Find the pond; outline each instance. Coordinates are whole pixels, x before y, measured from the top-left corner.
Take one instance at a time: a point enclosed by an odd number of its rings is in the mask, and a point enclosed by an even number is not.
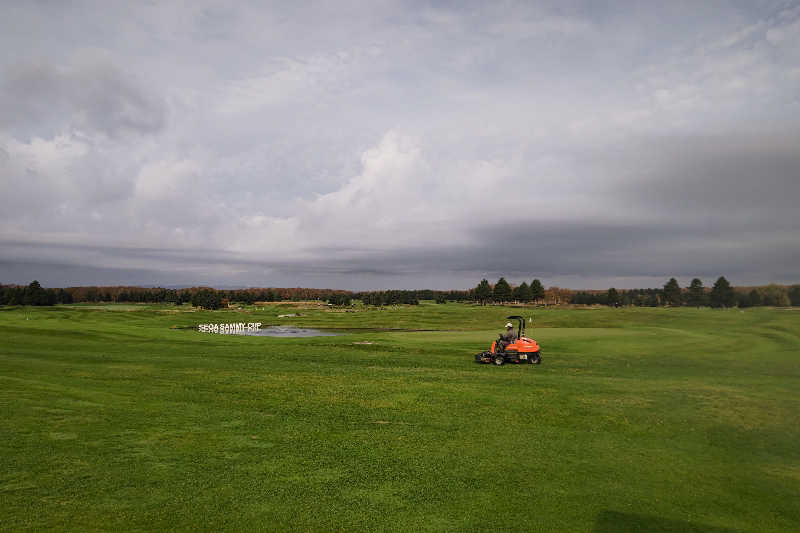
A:
[[[230,334],[253,336],[288,337],[305,337],[328,336],[333,336],[340,335],[340,333],[309,328],[303,328],[291,326],[267,326],[262,328],[251,330],[239,330],[231,332]]]
[[[196,326],[173,326],[173,329],[195,329],[200,332],[205,333],[233,335],[281,337],[301,337],[334,336],[352,333],[388,332],[413,332],[436,331],[440,330],[411,329],[371,327],[353,328],[308,328],[286,325],[262,326],[261,322],[246,323],[239,323],[200,324]]]

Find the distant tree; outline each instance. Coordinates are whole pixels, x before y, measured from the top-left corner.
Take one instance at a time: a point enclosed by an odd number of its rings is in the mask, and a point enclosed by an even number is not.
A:
[[[664,286],[664,295],[665,305],[676,306],[681,306],[681,292],[680,287],[676,279],[673,276]]]
[[[539,279],[534,279],[530,285],[532,296],[532,300],[537,303],[545,298],[545,290],[542,284]]]
[[[331,304],[337,306],[351,306],[351,298],[350,294],[344,293],[335,293],[330,295],[327,301]]]
[[[54,289],[46,289],[46,302],[44,305],[52,306],[59,302],[59,294],[58,290]]]
[[[758,306],[762,305],[762,300],[760,292],[756,289],[752,289],[748,296],[750,306]]]
[[[621,302],[622,306],[632,306],[634,302],[634,296],[631,291],[627,291],[623,290],[621,293]]]
[[[794,285],[789,289],[788,294],[790,301],[791,306],[800,306],[800,285]]]
[[[24,301],[24,289],[17,287],[8,287],[6,290],[6,305],[22,305]]]
[[[752,306],[751,294],[746,292],[735,292],[736,300],[736,305],[740,308],[747,308]]]
[[[688,289],[688,305],[696,307],[700,307],[706,305],[706,296],[702,281],[698,278],[693,278]]]
[[[710,298],[711,306],[716,308],[723,307],[731,307],[735,305],[736,301],[736,296],[734,291],[724,276],[720,276],[712,288]]]
[[[523,302],[529,302],[532,298],[532,292],[529,285],[523,281],[519,286],[514,289],[513,293],[514,299]]]
[[[493,297],[495,301],[500,302],[506,302],[511,300],[512,295],[512,291],[510,286],[506,280],[502,276],[495,285],[493,292]]]
[[[475,289],[475,299],[482,304],[484,304],[491,298],[492,294],[492,290],[487,280],[483,278]]]
[[[607,305],[613,307],[618,307],[621,301],[620,296],[617,290],[613,287],[608,290],[607,297]]]
[[[789,296],[789,292],[786,287],[773,284],[771,284],[761,288],[761,294],[763,302],[763,305],[772,306],[787,306],[792,304]]]
[[[34,280],[23,290],[22,303],[26,305],[41,306],[53,305],[56,300],[56,294],[52,291],[42,288],[40,284],[37,280]]]
[[[199,307],[205,309],[217,309],[222,306],[223,300],[221,293],[211,289],[201,289],[193,294],[191,302],[195,307]]]
[[[33,305],[33,298],[36,293],[41,290],[41,286],[37,280],[33,280],[24,290],[22,303],[25,305]]]
[[[643,306],[648,307],[657,307],[659,304],[659,297],[657,291],[653,289],[646,289],[646,295],[644,299]]]

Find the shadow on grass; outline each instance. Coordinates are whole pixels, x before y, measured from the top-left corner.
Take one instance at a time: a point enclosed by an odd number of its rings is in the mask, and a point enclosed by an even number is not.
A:
[[[670,519],[653,516],[643,515],[607,510],[601,512],[597,517],[593,531],[595,533],[641,532],[656,533],[739,533],[738,530]]]

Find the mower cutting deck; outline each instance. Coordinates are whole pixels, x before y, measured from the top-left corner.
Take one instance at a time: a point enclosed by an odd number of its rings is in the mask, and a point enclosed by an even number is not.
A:
[[[493,363],[498,366],[508,363],[518,363],[540,364],[541,360],[540,348],[535,340],[525,337],[525,318],[515,315],[507,317],[508,320],[515,319],[519,321],[519,329],[516,341],[501,349],[498,341],[494,341],[489,351],[482,352],[475,355],[475,361],[479,363]]]

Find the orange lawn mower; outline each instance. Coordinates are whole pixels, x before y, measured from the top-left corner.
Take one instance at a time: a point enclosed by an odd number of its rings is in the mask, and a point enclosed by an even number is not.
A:
[[[489,351],[482,352],[475,355],[475,361],[479,363],[492,363],[498,366],[508,363],[514,363],[518,364],[522,363],[537,364],[541,364],[541,357],[540,348],[536,341],[525,336],[525,318],[516,315],[507,317],[508,321],[514,319],[519,321],[519,328],[516,340],[503,348],[499,341],[502,340],[502,334],[498,340],[493,342]]]

